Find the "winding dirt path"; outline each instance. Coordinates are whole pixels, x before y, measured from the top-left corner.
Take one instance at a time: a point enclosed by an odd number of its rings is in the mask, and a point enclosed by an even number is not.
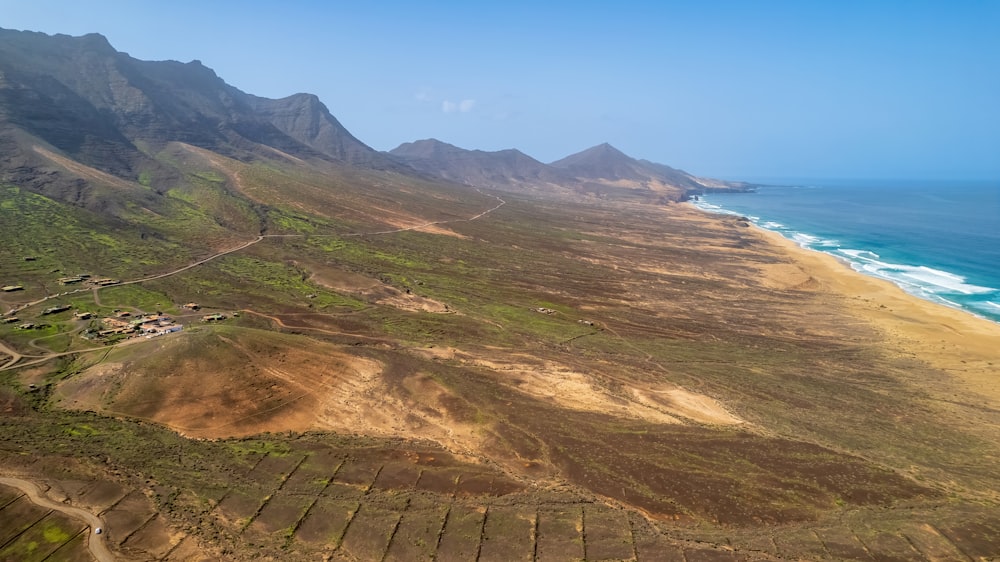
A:
[[[135,280],[127,281],[113,285],[107,287],[115,287],[125,285],[136,284],[172,276],[204,264],[217,258],[226,255],[239,251],[258,243],[266,237],[262,235],[253,240],[228,250],[223,251],[188,265],[169,272]],[[95,287],[95,292],[102,287]]]
[[[0,371],[12,366],[22,359],[23,355],[20,354],[0,341],[0,353],[12,356],[7,362],[0,366]]]
[[[281,318],[248,309],[243,309],[240,311],[270,320],[283,329],[310,331],[337,336],[343,336],[370,340],[378,342],[388,342],[388,338],[324,329],[324,328],[305,326],[298,326],[286,324]]]
[[[104,523],[99,517],[88,511],[50,500],[40,488],[33,482],[17,478],[7,477],[0,477],[0,484],[18,489],[33,503],[47,509],[58,511],[75,519],[82,520],[90,527],[91,531],[88,535],[88,547],[92,555],[100,562],[115,562],[117,559],[108,548],[105,541],[105,534],[97,534],[93,531],[100,528],[106,533],[106,527]]]

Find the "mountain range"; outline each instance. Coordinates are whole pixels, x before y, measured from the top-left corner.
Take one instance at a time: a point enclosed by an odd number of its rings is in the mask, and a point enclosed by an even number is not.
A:
[[[92,184],[101,182],[96,174],[82,174],[62,158],[128,182],[145,183],[154,190],[177,181],[178,171],[156,156],[171,143],[181,143],[245,162],[278,158],[295,159],[446,180],[487,188],[607,195],[609,191],[631,190],[675,201],[708,188],[742,189],[746,185],[702,179],[667,166],[633,159],[605,143],[546,165],[514,149],[495,152],[465,150],[433,139],[406,143],[385,154],[371,148],[347,131],[315,95],[299,93],[277,100],[247,94],[227,83],[200,62],[142,61],[115,50],[103,36],[96,34],[75,37],[0,29],[0,181],[14,183],[60,199],[84,204],[92,199]]]

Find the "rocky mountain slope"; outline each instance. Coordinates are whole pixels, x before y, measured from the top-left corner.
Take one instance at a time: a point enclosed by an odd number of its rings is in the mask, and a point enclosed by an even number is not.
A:
[[[699,190],[702,186],[695,177],[685,172],[662,165],[658,165],[633,159],[609,144],[603,143],[551,163],[552,167],[564,170],[577,177],[598,179],[644,181],[657,180],[691,190]]]
[[[509,187],[515,185],[547,184],[571,181],[572,177],[548,166],[515,149],[510,149],[492,152],[477,150],[468,150],[434,139],[427,139],[403,144],[388,152],[417,170],[452,181],[483,187]]]
[[[101,34],[75,37],[0,29],[0,180],[75,204],[101,210],[117,206],[99,188],[123,181],[161,192],[182,181],[184,173],[160,153],[172,143],[180,143],[244,162],[278,158],[439,179],[481,187],[532,191],[541,194],[599,195],[644,194],[676,201],[711,186],[740,189],[739,184],[702,179],[660,164],[636,160],[605,144],[546,165],[514,149],[492,152],[462,149],[433,139],[407,143],[386,154],[374,150],[348,132],[315,95],[300,93],[280,99],[267,99],[245,93],[227,83],[199,61],[142,61],[115,50]],[[143,205],[157,207],[147,193],[133,193],[129,196],[147,200]]]
[[[183,63],[172,61],[145,62],[116,51],[103,36],[92,34],[80,37],[0,30],[0,147],[0,180],[32,185],[71,200],[80,198],[80,186],[67,170],[52,169],[53,161],[37,150],[36,146],[126,181],[139,182],[143,176],[166,172],[162,163],[156,161],[155,154],[171,142],[180,142],[242,160],[273,156],[273,149],[300,157],[391,170],[399,165],[353,137],[315,96],[300,93],[277,101],[253,96],[229,85],[198,61]],[[49,167],[48,174],[31,173]]]
[[[645,195],[677,201],[710,189],[718,189],[742,191],[750,188],[749,184],[701,178],[665,165],[632,158],[607,143],[590,148],[546,165],[514,149],[491,152],[463,149],[435,139],[426,139],[403,144],[388,153],[414,168],[443,179],[481,187],[548,194],[595,195],[603,197]]]

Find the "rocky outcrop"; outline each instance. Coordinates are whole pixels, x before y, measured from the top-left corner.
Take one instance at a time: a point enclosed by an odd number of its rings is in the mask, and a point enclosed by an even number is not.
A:
[[[317,96],[311,94],[299,93],[282,99],[269,99],[248,95],[247,99],[255,115],[273,126],[283,134],[327,157],[340,161],[380,169],[390,169],[398,167],[397,163],[383,154],[367,146],[351,134],[330,112]]]

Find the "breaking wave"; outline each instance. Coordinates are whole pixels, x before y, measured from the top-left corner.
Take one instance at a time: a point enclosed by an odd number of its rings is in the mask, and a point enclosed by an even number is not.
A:
[[[913,296],[962,310],[995,321],[1000,321],[1000,305],[996,301],[1000,296],[1000,288],[979,285],[972,283],[964,276],[923,264],[896,263],[884,258],[877,252],[867,249],[841,247],[841,241],[795,230],[781,222],[738,213],[708,202],[703,199],[692,202],[699,208],[709,212],[731,215],[745,216],[758,227],[776,232],[795,242],[801,247],[830,254],[848,263],[855,271],[892,282]]]

